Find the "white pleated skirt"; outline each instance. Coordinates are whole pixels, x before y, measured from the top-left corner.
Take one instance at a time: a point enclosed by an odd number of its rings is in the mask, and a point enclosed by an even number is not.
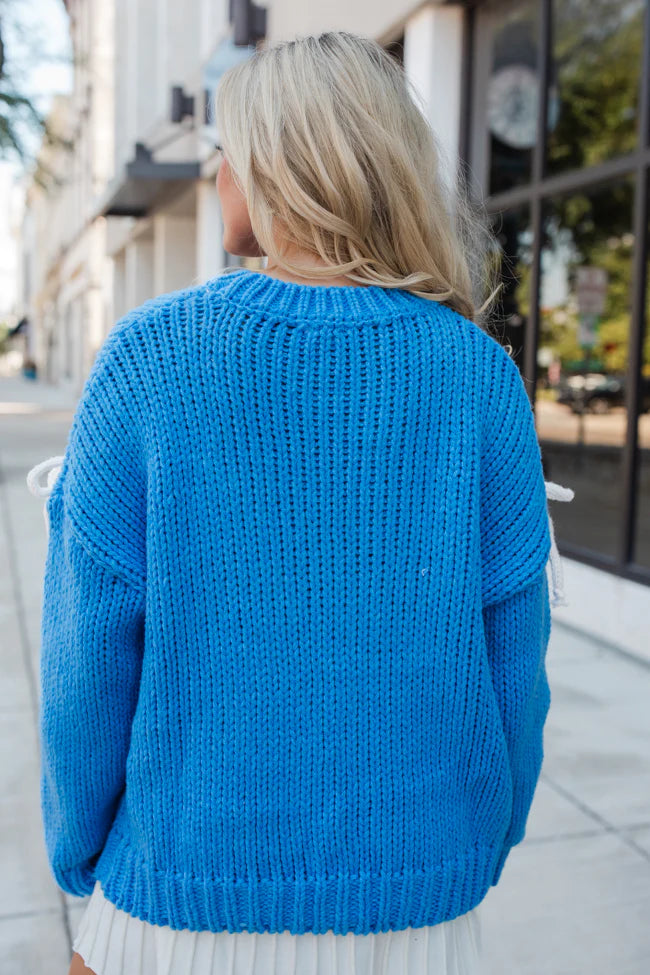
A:
[[[73,948],[96,975],[482,975],[480,905],[459,917],[433,926],[359,935],[352,933],[344,935],[307,933],[298,935],[285,931],[280,933],[176,930],[166,926],[153,925],[116,908],[105,896],[98,880],[80,921]]]

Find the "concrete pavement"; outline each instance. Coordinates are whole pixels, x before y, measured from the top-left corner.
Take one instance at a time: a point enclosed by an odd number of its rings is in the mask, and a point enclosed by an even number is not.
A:
[[[547,664],[552,696],[551,708],[545,729],[545,762],[523,842],[511,852],[498,887],[491,889],[480,907],[487,975],[648,975],[650,964],[650,662],[622,654],[612,647],[580,634],[554,619]],[[67,975],[72,942],[87,900],[64,896],[51,877],[45,855],[40,815],[37,729],[40,617],[46,540],[41,501],[28,492],[24,478],[31,467],[47,457],[63,453],[75,403],[74,394],[15,377],[0,377],[0,531],[4,556],[0,564],[1,694],[0,842],[3,868],[0,874],[0,972],[4,975]]]

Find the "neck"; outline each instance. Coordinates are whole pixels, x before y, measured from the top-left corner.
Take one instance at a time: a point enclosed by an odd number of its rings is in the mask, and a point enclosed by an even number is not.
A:
[[[335,277],[307,278],[293,275],[272,259],[268,257],[266,268],[260,272],[279,280],[293,283],[315,285],[363,286],[342,275]],[[289,255],[291,261],[301,267],[309,268],[314,266],[327,267],[326,263],[318,256],[305,251],[296,251]]]

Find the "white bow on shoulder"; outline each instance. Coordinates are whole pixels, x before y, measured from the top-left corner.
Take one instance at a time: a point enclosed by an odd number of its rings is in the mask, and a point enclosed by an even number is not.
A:
[[[61,454],[49,458],[37,464],[28,472],[26,480],[28,488],[32,494],[38,497],[48,497],[58,476],[64,458]],[[41,474],[46,471],[48,472],[47,482],[44,486],[38,482]]]
[[[562,565],[555,537],[554,525],[549,512],[548,517],[551,539],[551,549],[549,559],[551,570],[551,606],[568,605],[564,595],[563,584],[563,574]],[[547,499],[563,501],[571,501],[574,497],[574,491],[570,488],[561,485],[551,481],[545,481]]]
[[[63,455],[56,455],[45,460],[34,466],[28,473],[26,479],[28,488],[34,496],[47,499],[51,493],[61,468],[63,461]],[[44,519],[47,533],[49,533],[49,524],[47,510],[47,500],[43,508]],[[41,484],[39,479],[44,472],[47,472],[47,480],[45,485]]]

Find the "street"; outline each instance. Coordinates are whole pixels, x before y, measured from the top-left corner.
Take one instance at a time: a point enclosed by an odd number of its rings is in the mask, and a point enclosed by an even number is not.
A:
[[[547,661],[552,700],[545,731],[545,760],[523,843],[511,851],[499,886],[491,889],[481,906],[486,975],[648,975],[650,962],[650,661],[634,658],[554,621]],[[0,377],[0,526],[4,556],[0,567],[2,771],[0,836],[3,868],[0,881],[0,966],[3,975],[66,975],[73,941],[86,901],[65,895],[55,884],[46,861],[39,804],[39,763],[37,733],[40,615],[46,540],[42,501],[28,492],[25,478],[30,468],[40,461],[63,452],[74,406],[72,397],[19,377]]]

